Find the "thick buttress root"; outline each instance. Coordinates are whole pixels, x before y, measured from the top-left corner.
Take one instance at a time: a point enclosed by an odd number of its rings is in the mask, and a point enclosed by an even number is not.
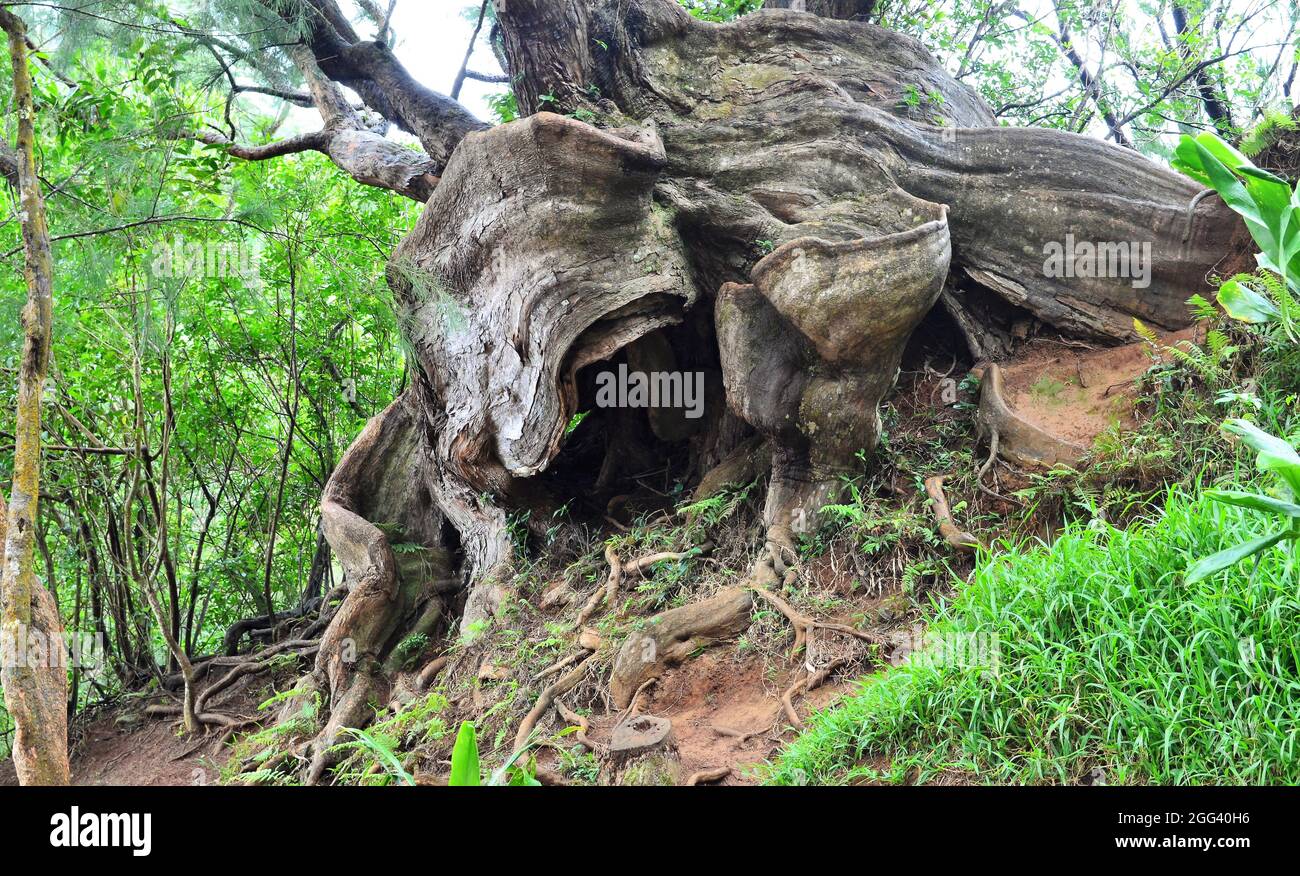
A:
[[[322,502],[322,528],[343,569],[349,592],[322,636],[309,684],[326,695],[330,710],[324,727],[312,743],[307,781],[318,782],[333,761],[332,749],[344,727],[363,727],[372,715],[371,700],[383,701],[386,682],[385,662],[402,632],[431,630],[442,617],[441,594],[457,588],[441,539],[442,515],[429,497],[422,440],[411,390],[370,421],[340,462],[326,488]],[[402,554],[413,559],[399,564],[386,531],[412,549]]]

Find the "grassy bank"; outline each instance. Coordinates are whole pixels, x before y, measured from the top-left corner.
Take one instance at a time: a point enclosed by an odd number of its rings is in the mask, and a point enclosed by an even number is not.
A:
[[[1300,587],[1295,558],[1282,548],[1191,586],[1182,573],[1193,560],[1265,532],[1260,515],[1212,502],[1193,491],[1172,490],[1159,516],[1118,528],[1097,522],[1072,525],[1050,546],[1009,547],[984,561],[953,603],[941,608],[928,636],[958,642],[968,633],[996,639],[997,671],[952,660],[916,659],[871,680],[839,707],[819,715],[771,767],[772,783],[839,783],[865,779],[905,782],[952,778],[983,783],[1076,782],[1099,768],[1109,783],[1271,783],[1300,781]]]

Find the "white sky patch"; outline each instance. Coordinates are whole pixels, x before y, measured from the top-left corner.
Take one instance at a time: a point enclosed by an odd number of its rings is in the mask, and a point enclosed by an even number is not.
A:
[[[398,0],[394,12],[392,26],[398,41],[393,51],[415,79],[438,93],[449,94],[463,59],[475,22],[467,16],[466,10],[472,8],[476,17],[478,5],[467,0]],[[487,96],[505,92],[509,86],[466,79],[459,100],[479,119],[490,122],[495,120],[486,101]],[[488,43],[490,23],[485,21],[469,65],[469,69],[486,74],[503,73]]]

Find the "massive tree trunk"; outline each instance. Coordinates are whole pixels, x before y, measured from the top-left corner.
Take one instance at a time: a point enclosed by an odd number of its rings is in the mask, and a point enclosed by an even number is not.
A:
[[[997,127],[990,109],[914,40],[850,18],[870,11],[871,3],[782,4],[826,11],[769,10],[723,25],[697,21],[670,0],[496,0],[509,72],[525,119],[484,130],[411,83],[386,49],[320,25],[307,38],[320,67],[421,139],[430,158],[427,207],[388,267],[402,328],[420,366],[412,389],[368,427],[332,478],[324,503],[325,534],[347,568],[351,591],[321,649],[316,670],[333,708],[325,740],[362,715],[398,636],[440,588],[430,578],[404,594],[384,523],[401,523],[405,540],[456,560],[465,597],[461,626],[490,622],[511,562],[507,511],[558,506],[582,491],[543,477],[560,455],[571,416],[594,405],[587,367],[619,357],[706,372],[705,416],[697,423],[651,417],[649,441],[662,449],[688,442],[694,461],[716,460],[755,431],[770,444],[774,461],[765,515],[771,544],[789,546],[798,521],[816,517],[860,452],[872,450],[880,434],[877,406],[894,382],[905,343],[938,300],[977,343],[984,312],[966,301],[996,301],[1064,335],[1108,343],[1129,340],[1135,319],[1173,329],[1191,320],[1184,303],[1227,252],[1238,223],[1218,200],[1196,199],[1199,186],[1125,148],[1058,131]],[[1149,245],[1149,275],[1064,277],[1047,265],[1047,251],[1072,241]],[[605,418],[612,455],[633,453],[616,411]],[[343,641],[356,643],[362,658],[342,660]]]

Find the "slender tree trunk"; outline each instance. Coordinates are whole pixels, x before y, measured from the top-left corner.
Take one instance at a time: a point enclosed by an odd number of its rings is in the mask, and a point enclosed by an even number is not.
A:
[[[66,669],[63,662],[62,633],[57,604],[33,574],[34,544],[40,485],[40,438],[41,396],[48,368],[52,322],[52,255],[42,196],[34,158],[35,116],[23,21],[0,8],[0,24],[8,36],[18,120],[19,179],[28,299],[22,314],[24,334],[17,399],[13,484],[5,529],[3,574],[0,578],[0,634],[7,645],[0,670],[6,706],[15,724],[13,755],[19,780],[22,785],[65,785],[71,783],[67,746]],[[44,642],[43,659],[33,660],[33,642]]]

